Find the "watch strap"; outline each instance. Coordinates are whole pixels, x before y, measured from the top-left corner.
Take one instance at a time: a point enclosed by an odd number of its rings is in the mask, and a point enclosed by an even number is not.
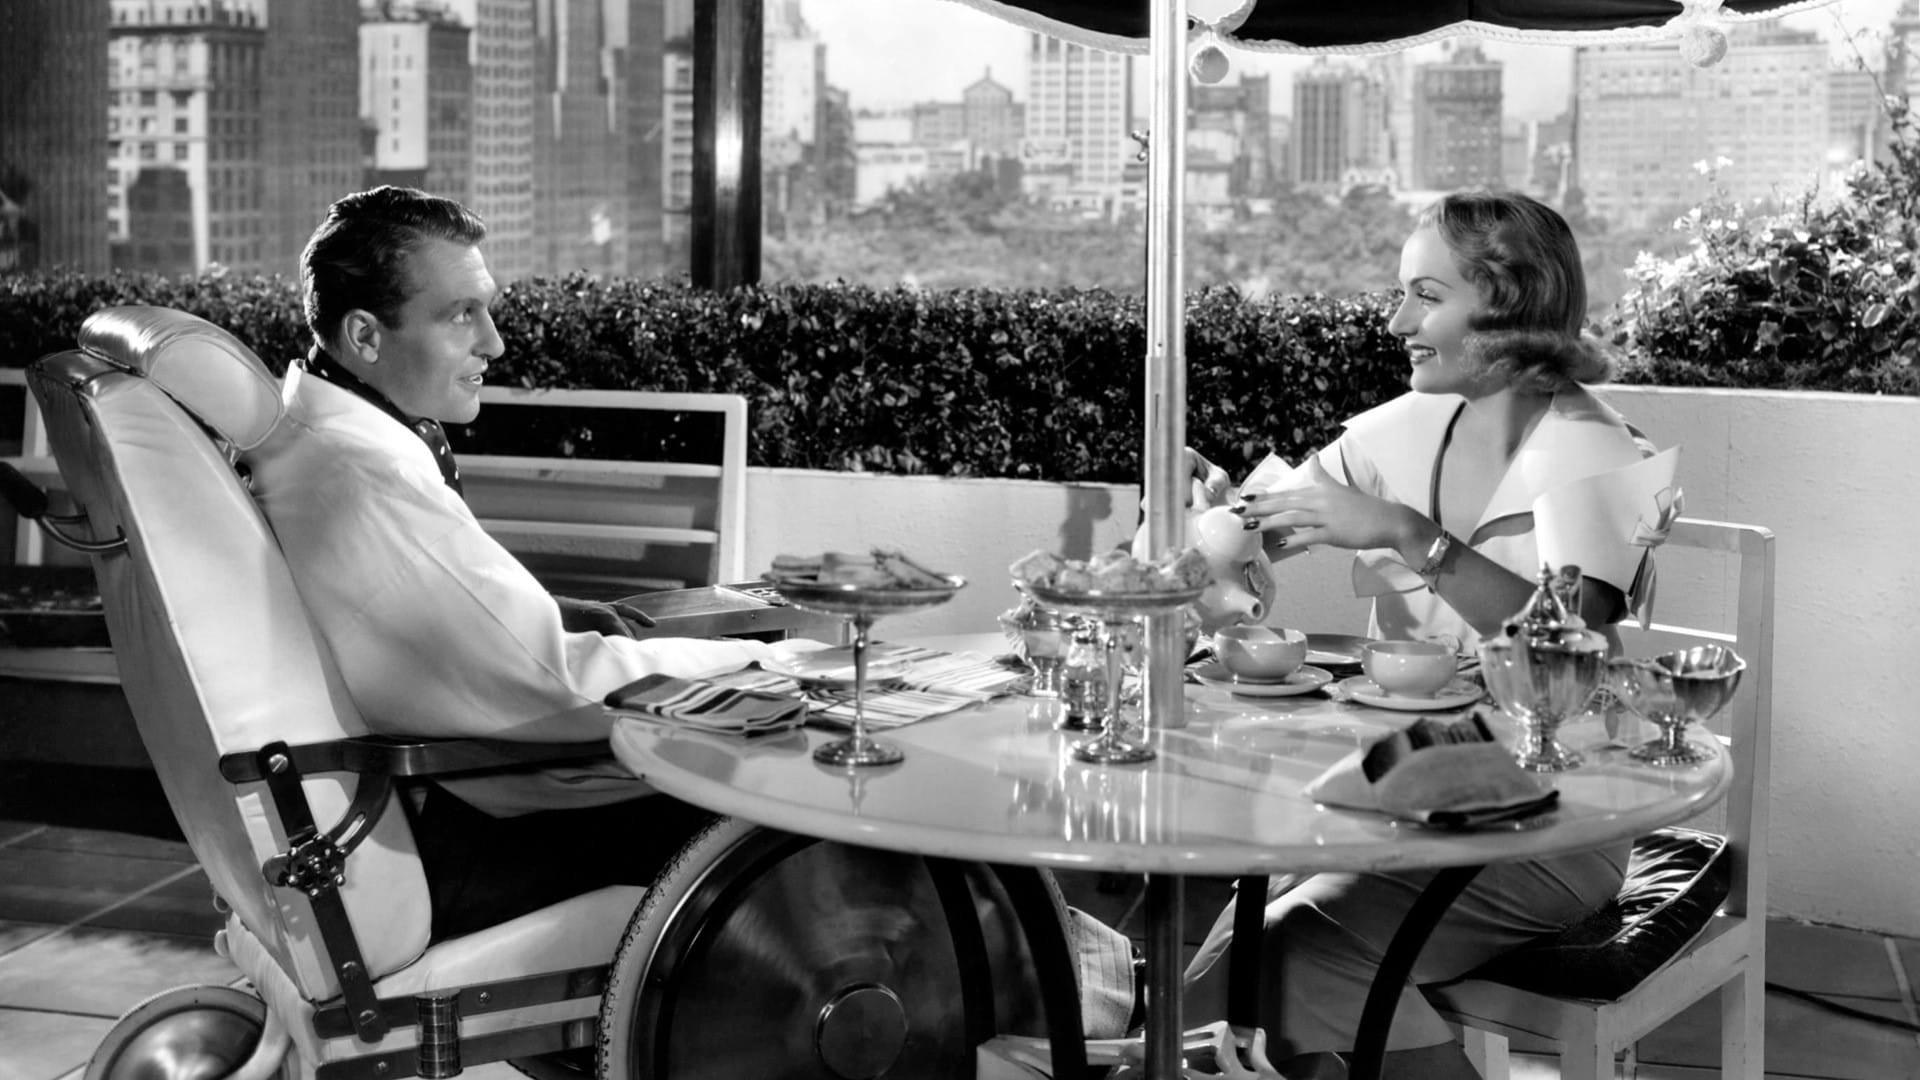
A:
[[[1430,584],[1439,573],[1453,545],[1453,538],[1450,533],[1443,530],[1428,548],[1424,562],[1415,572]]]

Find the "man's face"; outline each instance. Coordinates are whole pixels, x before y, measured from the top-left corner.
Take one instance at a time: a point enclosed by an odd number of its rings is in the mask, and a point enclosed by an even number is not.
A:
[[[377,359],[367,370],[364,378],[408,415],[453,423],[469,422],[479,413],[482,376],[490,361],[505,350],[487,309],[499,291],[478,248],[434,237],[407,257],[406,272],[412,293],[391,324],[381,323]]]

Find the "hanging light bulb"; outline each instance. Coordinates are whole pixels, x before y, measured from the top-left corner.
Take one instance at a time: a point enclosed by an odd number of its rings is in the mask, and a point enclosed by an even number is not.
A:
[[[1193,79],[1204,84],[1216,84],[1223,80],[1230,70],[1230,62],[1225,52],[1215,44],[1209,43],[1195,51],[1190,58],[1189,69]]]
[[[1680,43],[1680,50],[1684,58],[1696,68],[1707,68],[1717,63],[1726,56],[1729,46],[1729,39],[1725,32],[1718,28],[1701,23],[1696,23],[1688,27]]]
[[[1682,56],[1696,68],[1706,68],[1718,63],[1727,53],[1729,46],[1722,10],[1724,0],[1683,0],[1683,12],[1670,24],[1681,27],[1679,46]]]

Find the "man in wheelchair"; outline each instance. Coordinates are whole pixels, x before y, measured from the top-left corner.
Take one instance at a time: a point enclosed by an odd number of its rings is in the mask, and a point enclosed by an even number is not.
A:
[[[484,227],[456,202],[385,187],[336,202],[302,257],[302,279],[314,353],[279,378],[233,335],[183,311],[127,305],[90,315],[75,348],[41,358],[27,375],[78,515],[41,520],[53,537],[92,556],[127,700],[171,806],[229,918],[215,942],[251,988],[181,987],[136,1006],[105,1038],[88,1066],[88,1080],[146,1077],[156,1061],[198,1061],[235,1080],[444,1080],[481,1061],[546,1062],[554,1051],[591,1052],[604,1078],[971,1074],[975,1049],[996,1033],[1033,1034],[1040,1014],[1058,1047],[1075,1048],[1079,1034],[1119,1034],[1135,1001],[1125,938],[1068,909],[1045,873],[855,848],[718,818],[656,792],[601,752],[611,721],[595,705],[610,691],[651,672],[699,678],[777,655],[778,644],[629,637],[607,609],[554,599],[468,512],[440,423],[472,419],[487,365],[504,348],[487,312],[497,290],[478,248]]]
[[[379,733],[568,741],[605,739],[607,719],[544,721],[651,672],[697,677],[740,668],[771,653],[764,642],[632,638],[606,606],[554,598],[515,557],[486,533],[461,497],[457,468],[441,424],[474,420],[486,369],[505,349],[488,311],[498,291],[479,246],[486,233],[482,221],[453,200],[388,185],[335,202],[302,253],[304,311],[315,341],[304,368],[292,368],[283,428],[252,462],[253,491],[287,558],[298,590],[361,713]],[[603,766],[544,770],[518,775],[418,781],[412,792],[416,838],[427,873],[436,939],[494,923],[605,884],[644,884],[710,816],[651,790],[611,760]]]

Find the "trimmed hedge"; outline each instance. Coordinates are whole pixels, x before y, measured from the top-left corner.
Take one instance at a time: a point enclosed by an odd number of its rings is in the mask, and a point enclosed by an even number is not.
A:
[[[969,290],[935,292],[843,286],[777,285],[716,292],[656,281],[574,277],[520,281],[505,287],[493,313],[508,350],[488,375],[493,382],[526,386],[740,393],[750,400],[750,462],[758,466],[1068,481],[1134,482],[1141,472],[1144,321],[1143,301],[1099,291]],[[1340,421],[1405,389],[1405,350],[1386,331],[1386,295],[1246,301],[1224,289],[1196,293],[1188,308],[1188,442],[1237,474],[1274,450],[1292,460],[1333,438]],[[0,364],[16,365],[71,345],[86,314],[113,304],[149,303],[181,308],[228,328],[273,364],[306,351],[295,284],[281,278],[229,276],[180,280],[115,274],[0,277]],[[589,439],[562,439],[551,453],[566,457]],[[456,439],[463,452],[486,452],[485,443]]]

